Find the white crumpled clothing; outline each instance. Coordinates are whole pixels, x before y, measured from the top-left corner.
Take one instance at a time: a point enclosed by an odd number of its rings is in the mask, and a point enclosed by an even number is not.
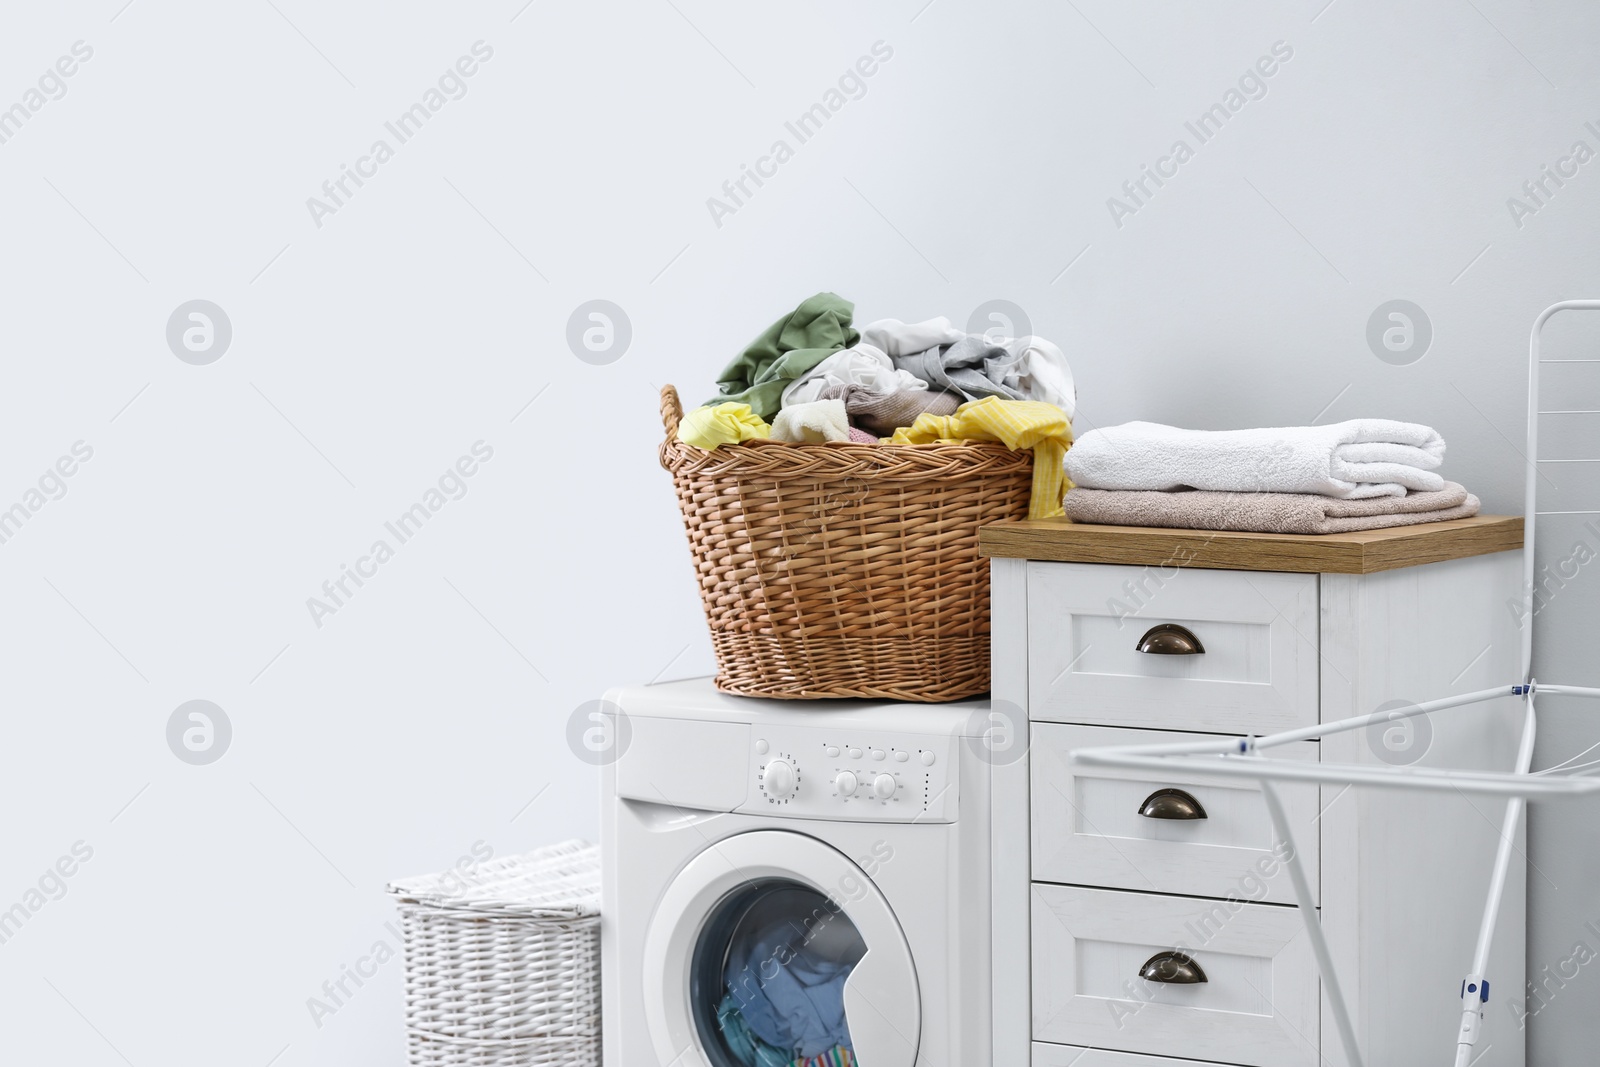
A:
[[[862,343],[875,347],[891,357],[901,356],[953,343],[967,337],[966,333],[954,327],[948,318],[942,316],[917,323],[905,323],[893,318],[879,319],[860,328]]]
[[[781,402],[784,407],[817,401],[826,389],[834,386],[859,385],[878,393],[928,389],[927,383],[906,371],[896,369],[886,353],[874,345],[859,342],[855,347],[839,351],[829,356],[810,371],[787,386],[783,392]]]
[[[1018,339],[998,338],[991,342],[1006,349],[1010,356],[1006,359],[991,361],[990,374],[1002,384],[1016,390],[1027,399],[1049,403],[1062,409],[1070,422],[1075,416],[1075,384],[1070,366],[1062,350],[1052,342],[1036,335]]]

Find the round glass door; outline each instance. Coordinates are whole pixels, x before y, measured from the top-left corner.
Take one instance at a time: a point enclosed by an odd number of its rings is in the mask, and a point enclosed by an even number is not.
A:
[[[754,830],[720,839],[691,857],[664,889],[646,932],[642,954],[644,1019],[659,1062],[694,1067],[850,1067],[863,1060],[871,1067],[914,1067],[923,1023],[917,971],[907,940],[886,897],[861,868],[836,849],[812,837],[788,831]]]
[[[745,884],[721,900],[708,914],[694,949],[690,970],[690,995],[695,1028],[712,1067],[793,1067],[798,1064],[848,1067],[856,1062],[846,1013],[845,982],[868,950],[856,925],[838,905],[812,887],[778,877]]]

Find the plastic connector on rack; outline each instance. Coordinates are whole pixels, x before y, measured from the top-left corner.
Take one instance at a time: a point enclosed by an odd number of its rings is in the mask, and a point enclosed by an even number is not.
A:
[[[1469,974],[1461,983],[1462,1014],[1457,1039],[1458,1054],[1457,1063],[1464,1063],[1478,1040],[1483,1016],[1481,1006],[1487,1002],[1489,984],[1481,975]]]

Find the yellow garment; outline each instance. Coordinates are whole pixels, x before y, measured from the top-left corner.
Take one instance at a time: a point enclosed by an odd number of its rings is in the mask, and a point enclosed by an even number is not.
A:
[[[736,444],[755,438],[769,438],[770,426],[753,411],[747,403],[724,403],[696,408],[683,416],[678,429],[678,436],[683,442],[709,451],[723,444]]]
[[[999,441],[1013,450],[1032,448],[1035,456],[1029,518],[1043,518],[1064,515],[1062,500],[1070,485],[1064,473],[1064,457],[1072,442],[1071,424],[1060,407],[1037,401],[1011,401],[992,396],[962,404],[953,415],[920,414],[911,426],[897,429],[890,444],[921,444],[959,440]]]

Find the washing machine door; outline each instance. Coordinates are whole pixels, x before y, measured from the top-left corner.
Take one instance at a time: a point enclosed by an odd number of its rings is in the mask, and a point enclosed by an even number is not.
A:
[[[788,831],[754,831],[711,843],[668,885],[651,920],[643,956],[646,1020],[659,1062],[666,1067],[771,1067],[807,1057],[835,1055],[822,1062],[859,1062],[874,1067],[914,1067],[922,1028],[920,996],[913,956],[890,905],[863,870],[843,854],[812,837]]]

